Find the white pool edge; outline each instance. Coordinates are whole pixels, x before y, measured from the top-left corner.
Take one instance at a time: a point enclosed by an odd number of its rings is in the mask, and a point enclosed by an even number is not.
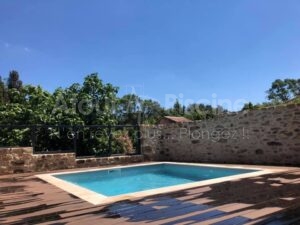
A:
[[[72,171],[35,175],[36,177],[49,183],[73,195],[94,205],[107,204],[112,203],[123,200],[132,200],[137,198],[146,197],[159,194],[164,194],[172,192],[185,190],[187,189],[210,185],[228,181],[230,181],[259,176],[273,173],[287,171],[289,168],[281,167],[266,167],[242,165],[220,165],[212,164],[194,163],[160,162],[154,162],[150,163],[144,163],[135,165],[119,166],[112,167],[108,168],[101,168]],[[114,169],[136,167],[154,165],[158,165],[160,164],[167,164],[184,165],[204,167],[228,168],[235,169],[260,170],[256,171],[247,173],[224,177],[195,182],[160,188],[120,195],[111,197],[100,194],[85,188],[61,179],[54,177],[57,175],[89,172],[106,170],[110,169]]]

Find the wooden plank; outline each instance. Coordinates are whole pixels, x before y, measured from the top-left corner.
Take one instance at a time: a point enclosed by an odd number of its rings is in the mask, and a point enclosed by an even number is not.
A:
[[[298,215],[300,211],[300,169],[293,170],[283,173],[265,175],[254,179],[252,178],[218,184],[165,194],[112,204],[105,206],[94,206],[78,198],[72,196],[56,187],[38,180],[31,174],[25,174],[5,176],[0,176],[1,187],[0,202],[0,224],[22,224],[29,223],[52,224],[56,223],[79,224],[141,224],[184,224],[188,223],[207,224],[216,223],[220,225],[228,223],[232,224],[262,222],[268,220],[276,220],[277,216],[288,221],[300,219]],[[15,191],[10,187],[16,187]]]

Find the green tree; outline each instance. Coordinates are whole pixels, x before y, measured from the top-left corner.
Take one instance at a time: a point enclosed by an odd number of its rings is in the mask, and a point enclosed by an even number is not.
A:
[[[41,124],[47,124],[50,112],[51,104],[48,100],[52,97],[48,92],[43,91],[41,87],[36,87],[29,85],[27,85],[22,88],[22,91],[18,91],[18,90],[14,88],[9,90],[10,95],[13,96],[12,100],[9,102],[0,106],[0,124],[24,125]],[[31,138],[30,137],[31,133],[29,128],[11,129],[4,129],[0,133],[1,144],[29,146]]]
[[[116,96],[118,92],[118,88],[109,83],[104,85],[103,80],[99,79],[97,72],[86,77],[85,77],[83,85],[79,92],[78,99],[78,109],[82,119],[85,121],[85,124],[103,124],[101,125],[110,124],[115,124],[116,122],[114,115],[114,111],[117,100]]]
[[[143,124],[156,124],[165,114],[165,110],[161,107],[159,103],[150,99],[146,99],[144,100],[143,100],[141,105],[142,121]]]
[[[114,115],[116,100],[116,96],[118,89],[110,84],[104,84],[102,80],[100,80],[97,73],[85,76],[83,85],[76,83],[65,89],[60,88],[56,89],[53,95],[53,100],[54,104],[53,109],[51,115],[54,121],[63,124],[74,124],[97,125],[101,125],[116,124],[116,120]]]
[[[22,82],[19,78],[19,74],[16,70],[12,70],[11,72],[10,70],[9,76],[7,81],[7,85],[8,89],[15,89],[20,90],[22,87]]]
[[[126,95],[125,95],[119,99],[118,98],[116,113],[117,119],[119,124],[137,124],[141,115],[141,111],[142,99],[136,95],[134,94],[128,94]]]
[[[54,92],[52,96],[52,100],[53,104],[51,112],[49,116],[50,123],[53,124],[76,125],[84,125],[85,123],[82,116],[80,114],[77,107],[78,107],[78,96],[81,89],[81,85],[76,83],[65,89],[59,88],[57,88]]]
[[[161,107],[159,103],[150,99],[143,99],[138,96],[134,94],[127,94],[120,98],[118,101],[116,113],[118,122],[120,124],[137,124],[141,123],[150,124],[154,124],[158,122],[158,121],[165,113],[164,109]]]
[[[200,104],[199,104],[193,103],[195,104],[190,104],[187,108],[185,116],[190,119],[193,120],[204,120],[214,118],[219,115],[226,114],[228,111],[223,108],[222,106],[218,106],[215,108],[210,105]]]
[[[181,105],[181,104],[178,100],[177,98],[176,101],[173,106],[172,108],[167,111],[167,114],[171,116],[184,116],[185,114],[186,109],[185,106]]]
[[[187,117],[193,120],[203,120],[213,118],[215,117],[216,110],[215,112],[213,108],[211,105],[199,104],[193,103],[195,104],[191,104],[187,107],[187,111],[186,116]]]
[[[274,102],[279,102],[277,103],[285,102],[294,98],[300,95],[300,79],[288,79],[280,80],[282,79],[277,79],[272,83],[271,88],[267,91],[267,95],[268,99]]]
[[[9,95],[11,96],[11,100],[8,104],[2,105],[2,110],[0,111],[0,115],[2,123],[9,121],[14,124],[44,124],[49,122],[48,118],[49,118],[51,110],[53,106],[51,99],[51,94],[45,91],[39,86],[36,87],[31,85],[27,85],[22,88],[22,91],[17,91],[19,90],[13,88],[9,90]]]
[[[242,109],[242,111],[249,110],[253,110],[258,108],[258,105],[253,105],[253,103],[251,102],[247,103],[246,102]]]
[[[0,105],[4,104],[5,102],[5,94],[6,92],[5,87],[5,83],[3,81],[1,75],[0,77]]]
[[[92,74],[85,77],[82,85],[77,83],[73,84],[69,87],[64,89],[60,88],[56,89],[53,95],[53,100],[54,104],[51,115],[51,121],[58,124],[75,125],[112,125],[116,124],[116,119],[114,114],[115,108],[116,96],[118,89],[110,84],[105,84],[98,76],[98,74]],[[107,154],[108,142],[108,130],[104,129],[90,128],[80,128],[76,134],[77,142],[77,153],[80,155],[103,155]]]
[[[109,84],[105,84],[98,78],[97,74],[88,75],[85,79],[83,85],[78,84],[74,84],[65,89],[59,88],[52,94],[45,91],[39,86],[34,86],[28,85],[22,86],[22,82],[19,82],[19,76],[16,71],[11,71],[7,84],[7,89],[9,100],[6,104],[0,104],[0,124],[14,124],[12,125],[25,124],[32,125],[36,124],[59,125],[72,125],[97,124],[104,125],[117,123],[114,117],[114,102],[116,98],[117,88]],[[1,129],[0,144],[18,145],[26,143],[29,145],[30,133],[28,129],[20,129],[8,130]],[[39,142],[38,146],[48,146],[48,150],[57,147],[66,146],[66,139],[51,139],[52,136],[56,136],[58,132],[54,129],[50,127],[46,129],[42,128],[38,129],[39,137]],[[103,139],[107,139],[107,135],[91,141],[89,146],[89,141],[82,143],[82,149],[88,148],[98,151],[103,143]],[[0,88],[5,88],[4,82],[0,83]],[[68,132],[62,129],[65,135]]]

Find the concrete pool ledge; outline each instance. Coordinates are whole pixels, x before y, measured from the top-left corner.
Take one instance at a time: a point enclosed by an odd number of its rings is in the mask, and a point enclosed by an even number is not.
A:
[[[259,166],[249,165],[224,165],[214,164],[192,163],[158,162],[152,163],[145,163],[133,165],[109,167],[110,168],[104,168],[88,169],[73,171],[67,171],[56,173],[40,174],[35,176],[63,190],[88,202],[94,205],[99,205],[113,203],[118,201],[127,200],[133,200],[138,198],[151,196],[153,195],[164,194],[204,186],[230,181],[240,180],[245,178],[258,177],[263,175],[287,171],[291,169],[290,167]],[[260,170],[257,171],[241,174],[212,179],[184,184],[177,185],[159,188],[154,189],[115,196],[112,197],[103,195],[90,190],[72,183],[55,177],[55,175],[69,174],[76,173],[80,172],[80,173],[113,169],[144,166],[149,165],[157,165],[160,164],[166,164],[183,165],[213,167],[222,168],[241,169]]]

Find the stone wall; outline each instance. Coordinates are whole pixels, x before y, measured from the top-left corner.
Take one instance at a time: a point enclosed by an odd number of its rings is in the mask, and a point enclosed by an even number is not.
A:
[[[39,172],[55,170],[76,168],[76,158],[75,153],[57,153],[55,154],[33,154],[32,156],[33,160],[32,165],[32,171]]]
[[[95,158],[86,158],[76,159],[76,167],[79,168],[93,167],[102,166],[113,165],[117,165],[121,164],[121,165],[133,163],[143,162],[145,160],[144,159],[143,155],[122,155],[118,156],[105,157]]]
[[[257,110],[224,116],[221,118],[197,122],[154,127],[143,127],[142,150],[146,158],[162,161],[174,161],[195,162],[218,163],[257,164],[288,165],[300,166],[300,104],[297,105],[283,106],[272,108]]]
[[[145,125],[141,127],[141,146],[142,154],[144,155],[144,159],[147,161],[162,161],[164,156],[163,152],[162,151],[164,143],[164,140],[162,140],[162,133],[164,126],[158,125],[160,126],[147,126]]]
[[[162,126],[142,126],[141,131],[142,155],[126,156],[117,156],[101,158],[88,158],[76,159],[75,153],[37,154],[33,154],[32,148],[0,148],[0,174],[27,172],[38,172],[74,168],[90,167],[108,165],[123,164],[141,162],[145,160],[150,161],[171,161],[194,162],[219,163],[254,164],[289,165],[300,166],[300,104],[244,112],[220,118],[192,123],[174,124]]]
[[[35,172],[49,171],[54,170],[74,168],[76,164],[75,157],[75,153],[68,153],[46,154],[33,154],[33,149],[30,147],[20,147],[16,148],[0,148],[0,174],[14,173]]]
[[[33,160],[32,155],[32,148],[1,148],[0,151],[0,174],[11,173],[27,172],[31,172],[32,170],[32,164]]]
[[[18,148],[0,148],[0,174],[22,173],[27,172],[42,172],[65,169],[78,168],[91,167],[109,165],[123,164],[132,163],[142,162],[144,160],[142,155],[122,156],[115,156],[99,158],[92,158],[76,159],[75,153],[66,153],[44,154],[33,154],[33,150],[31,147],[25,148],[20,147]]]

